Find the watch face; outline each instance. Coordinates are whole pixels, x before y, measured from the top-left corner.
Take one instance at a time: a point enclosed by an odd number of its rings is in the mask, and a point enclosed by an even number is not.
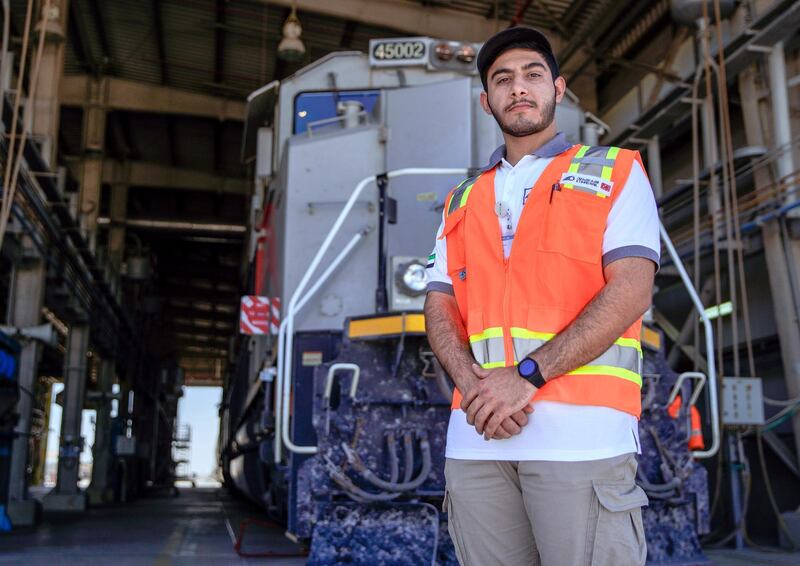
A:
[[[529,358],[525,358],[519,365],[519,373],[525,377],[529,377],[533,375],[537,370],[537,365],[535,361]]]

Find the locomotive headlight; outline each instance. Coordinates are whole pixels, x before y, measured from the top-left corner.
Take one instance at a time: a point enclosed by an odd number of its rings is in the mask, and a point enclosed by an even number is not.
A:
[[[456,58],[463,63],[471,63],[475,60],[476,56],[476,51],[474,47],[468,44],[462,44],[456,52]]]
[[[427,285],[427,277],[425,265],[420,261],[414,260],[400,265],[399,265],[395,274],[395,280],[399,291],[408,296],[414,297],[424,295]]]
[[[446,42],[442,42],[437,44],[435,48],[435,53],[438,59],[442,61],[449,61],[454,57],[454,52],[451,46]]]

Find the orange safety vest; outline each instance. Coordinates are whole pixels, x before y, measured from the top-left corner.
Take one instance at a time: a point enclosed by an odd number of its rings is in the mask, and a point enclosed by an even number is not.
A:
[[[691,428],[689,436],[688,444],[689,450],[703,450],[705,447],[702,432],[702,426],[700,413],[696,406],[691,405],[690,410],[690,423]],[[679,414],[682,403],[682,399],[679,394],[667,409],[668,413],[673,419],[677,419]]]
[[[494,168],[463,182],[452,191],[445,202],[445,219],[441,238],[447,238],[447,270],[453,282],[453,290],[475,359],[485,368],[512,366],[567,327],[605,285],[601,258],[604,232],[612,204],[622,191],[635,160],[641,162],[638,152],[616,148],[575,145],[555,157],[540,176],[523,209],[508,259],[504,258],[499,222],[495,211]],[[606,352],[586,365],[550,380],[536,394],[535,399],[615,408],[639,417],[641,410],[641,371],[640,318]],[[454,409],[459,407],[463,395],[456,390],[452,404]]]

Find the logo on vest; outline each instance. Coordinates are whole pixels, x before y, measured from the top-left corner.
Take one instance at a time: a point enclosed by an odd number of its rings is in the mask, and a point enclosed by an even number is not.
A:
[[[610,196],[613,186],[613,182],[605,180],[600,177],[595,176],[570,173],[563,173],[560,182],[562,185],[566,184],[594,190],[607,196]]]

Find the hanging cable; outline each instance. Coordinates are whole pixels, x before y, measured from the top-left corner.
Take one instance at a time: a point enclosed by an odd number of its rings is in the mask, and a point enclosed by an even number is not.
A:
[[[34,112],[32,108],[26,108],[22,133],[16,148],[16,157],[13,151],[9,149],[6,171],[4,178],[3,205],[0,211],[0,248],[1,250],[14,198],[19,174],[22,162],[28,132],[31,127]],[[42,12],[42,23],[40,27],[38,45],[30,81],[28,96],[29,100],[35,100],[40,74],[41,60],[42,62],[47,27],[46,22],[50,9],[51,0],[46,0]],[[17,138],[16,126],[12,117],[12,142]],[[18,90],[16,94],[15,107],[19,102],[19,96],[21,89],[21,81],[18,81]],[[9,180],[8,178],[9,166],[13,157],[13,171]],[[24,73],[21,67],[20,76]],[[26,36],[28,31],[26,26]]]
[[[785,400],[778,400],[765,396],[763,396],[764,403],[767,405],[784,407],[800,403],[800,397],[796,397],[791,399]]]
[[[718,81],[720,97],[720,112],[722,119],[722,128],[726,151],[726,158],[724,163],[728,171],[728,180],[731,208],[732,229],[737,258],[738,278],[740,288],[743,320],[749,370],[750,376],[756,376],[756,371],[753,350],[750,322],[748,293],[744,267],[744,260],[743,245],[739,220],[738,195],[735,168],[727,82],[726,67],[722,46],[723,44],[721,8],[719,0],[714,0],[715,25],[718,49]],[[738,367],[738,340],[734,339],[735,349],[735,359]],[[734,320],[733,326],[735,330],[738,326]]]
[[[695,73],[692,90],[692,173],[693,195],[693,233],[694,237],[693,244],[694,253],[693,272],[695,289],[700,289],[701,275],[700,234],[700,192],[699,173],[700,169],[699,160],[699,138],[698,134],[699,128],[698,102],[699,92],[699,85],[702,69],[699,65]],[[699,328],[700,322],[699,318],[695,318],[694,325],[694,344],[695,352],[700,352],[700,343]],[[697,360],[693,359],[694,366],[693,371],[697,372],[699,369]]]
[[[0,205],[0,250],[2,247],[8,218],[14,198],[10,183],[14,162],[15,148],[17,141],[17,131],[24,77],[26,65],[32,15],[33,0],[28,0],[22,41],[20,62],[14,101],[12,111],[12,118],[9,136],[9,143],[4,171],[3,180],[2,207]]]
[[[713,92],[711,78],[711,70],[713,63],[710,54],[708,31],[707,3],[703,3],[703,18],[701,22],[702,27],[700,35],[702,46],[702,53],[705,84],[705,111],[706,115],[705,128],[707,160],[710,173],[709,182],[709,211],[711,215],[712,225],[715,304],[720,305],[722,301],[720,256],[719,243],[720,238],[719,215],[719,199],[715,166],[717,159],[713,112],[708,112],[708,106]],[[716,322],[717,359],[719,380],[724,374],[724,361],[722,347],[722,317],[717,317]]]

